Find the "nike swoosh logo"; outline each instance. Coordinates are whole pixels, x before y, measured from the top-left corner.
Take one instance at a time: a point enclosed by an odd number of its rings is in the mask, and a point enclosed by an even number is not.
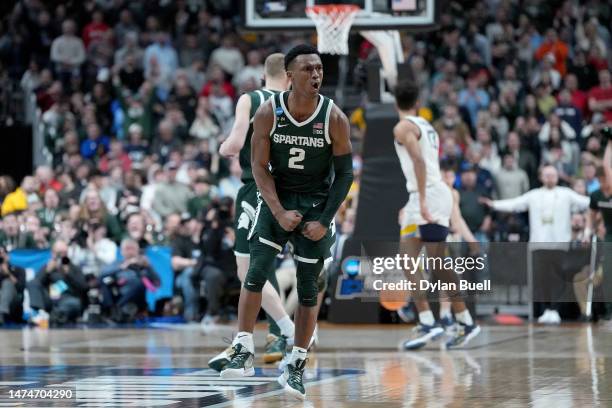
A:
[[[280,128],[290,125],[288,124],[279,124],[276,126]]]
[[[322,203],[320,202],[316,203],[313,203],[313,207],[315,207],[319,205],[320,204]]]

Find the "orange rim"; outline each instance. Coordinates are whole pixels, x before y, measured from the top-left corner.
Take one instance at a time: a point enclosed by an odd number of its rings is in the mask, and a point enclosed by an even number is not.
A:
[[[306,7],[306,12],[311,12],[315,14],[324,14],[339,13],[337,12],[343,13],[356,12],[360,10],[360,7],[356,5],[336,4],[330,4],[328,5],[318,5]]]

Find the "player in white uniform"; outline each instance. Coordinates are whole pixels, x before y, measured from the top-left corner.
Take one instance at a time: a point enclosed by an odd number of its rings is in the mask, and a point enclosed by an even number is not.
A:
[[[407,182],[407,188],[410,194],[409,200],[403,211],[402,229],[411,224],[417,224],[419,237],[402,238],[402,248],[409,256],[417,257],[425,245],[427,257],[445,257],[445,243],[449,230],[449,222],[453,209],[453,198],[451,190],[442,180],[438,159],[439,138],[437,133],[427,121],[417,116],[418,87],[413,82],[401,81],[397,86],[395,91],[396,105],[400,119],[394,128],[395,147]],[[415,292],[415,303],[419,318],[419,324],[413,331],[410,338],[403,343],[403,349],[408,350],[418,349],[444,334],[444,329],[437,324],[431,311],[425,294]],[[453,296],[451,302],[459,327],[453,336],[446,344],[447,348],[462,347],[481,331],[474,321],[460,296]],[[445,282],[457,282],[457,276],[452,270],[431,270],[432,278]],[[406,274],[412,280],[419,275]]]

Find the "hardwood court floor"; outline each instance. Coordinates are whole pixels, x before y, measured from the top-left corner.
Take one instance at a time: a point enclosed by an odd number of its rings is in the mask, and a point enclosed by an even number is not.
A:
[[[226,327],[213,335],[203,336],[195,325],[134,329],[0,330],[0,407],[13,406],[151,407],[158,406],[183,407],[225,406],[234,407],[382,407],[386,408],[403,407],[612,407],[612,329],[601,326],[569,325],[558,327],[523,326],[515,327],[484,327],[483,332],[466,350],[442,351],[437,344],[418,352],[396,352],[397,344],[410,328],[406,325],[339,326],[323,324],[320,330],[320,347],[311,356],[307,373],[307,400],[304,404],[285,396],[275,381],[277,369],[257,362],[258,369],[255,377],[237,380],[222,380],[206,366],[212,354],[226,347],[222,337],[232,337],[232,327]],[[68,400],[10,399],[10,390],[42,389],[74,389],[76,397]],[[256,334],[256,344],[262,347],[264,326]]]

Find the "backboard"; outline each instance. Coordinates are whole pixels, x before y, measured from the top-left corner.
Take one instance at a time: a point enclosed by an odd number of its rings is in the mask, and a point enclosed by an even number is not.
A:
[[[355,4],[362,9],[353,23],[352,30],[383,30],[409,28],[426,28],[434,25],[436,21],[436,12],[437,0],[243,0],[243,19],[245,28],[255,30],[303,30],[314,29],[314,23],[305,15],[305,8],[308,6],[328,4]]]

